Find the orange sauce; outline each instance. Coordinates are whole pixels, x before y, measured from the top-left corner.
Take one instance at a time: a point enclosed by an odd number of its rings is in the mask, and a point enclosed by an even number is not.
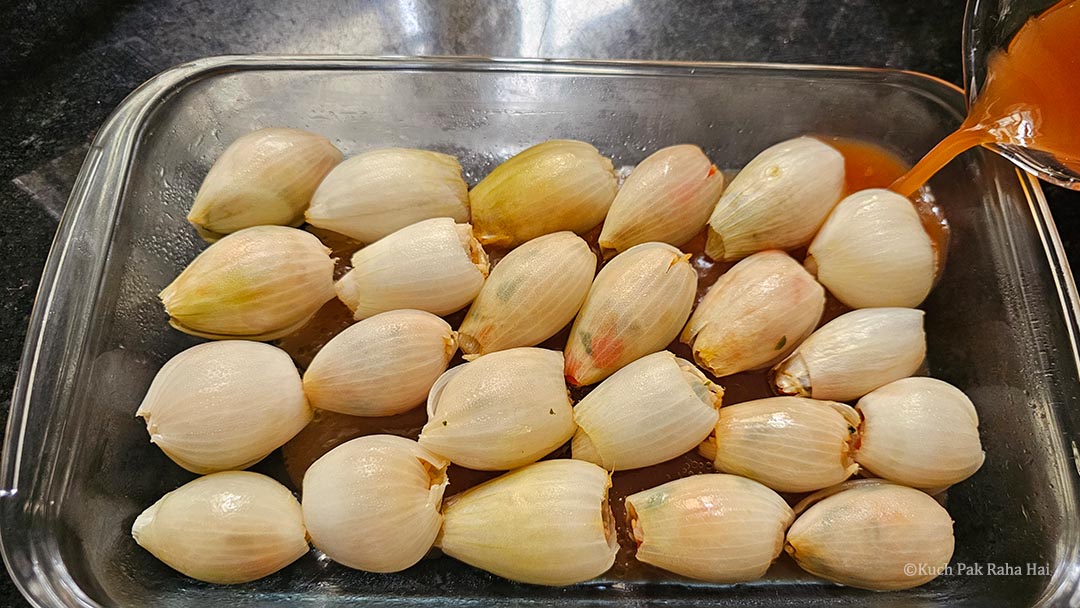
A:
[[[862,190],[873,188],[886,188],[907,171],[909,167],[896,156],[876,145],[861,141],[839,137],[827,137],[822,139],[841,152],[845,159],[845,183],[844,196]]]
[[[990,144],[1027,148],[1037,156],[1056,159],[1056,163],[1080,177],[1080,95],[1076,86],[1080,79],[1080,0],[1065,0],[1026,22],[1004,51],[996,51],[989,57],[986,80],[960,128],[941,142],[908,172],[894,182],[890,188],[908,197],[957,155],[976,146]]]

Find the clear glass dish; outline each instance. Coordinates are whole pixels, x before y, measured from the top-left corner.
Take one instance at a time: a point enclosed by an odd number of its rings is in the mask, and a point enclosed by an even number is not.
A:
[[[159,365],[195,340],[168,328],[156,295],[203,246],[183,218],[202,176],[227,143],[251,129],[277,124],[328,133],[347,154],[388,144],[429,148],[458,155],[470,183],[525,145],[566,136],[590,141],[619,164],[635,163],[657,147],[680,142],[698,143],[721,166],[737,167],[777,140],[808,132],[868,139],[912,162],[960,123],[965,107],[961,91],[933,78],[906,72],[802,66],[430,59],[227,57],[200,60],[166,71],[131,94],[101,130],[84,164],[44,273],[13,399],[0,478],[0,539],[7,568],[25,595],[39,606],[261,606],[291,603],[315,605],[643,605],[823,605],[934,606],[1055,605],[1077,601],[1080,558],[1076,456],[1080,414],[1075,286],[1039,185],[1003,160],[982,149],[961,156],[930,182],[954,229],[945,277],[926,303],[930,372],[966,390],[979,407],[987,459],[979,473],[948,493],[958,539],[952,572],[914,591],[874,594],[815,581],[783,558],[763,581],[722,587],[676,581],[601,580],[560,590],[509,583],[447,559],[427,560],[402,574],[374,575],[351,571],[310,554],[273,577],[229,588],[199,583],[178,575],[135,545],[128,532],[137,512],[190,478],[151,445],[133,413]],[[1018,575],[971,575],[959,565],[1006,564],[1021,569]]]

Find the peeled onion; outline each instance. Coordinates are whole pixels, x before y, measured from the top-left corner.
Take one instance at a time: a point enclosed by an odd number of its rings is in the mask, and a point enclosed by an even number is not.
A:
[[[262,343],[245,341],[221,341],[201,344],[183,351],[168,361],[157,373],[136,414],[144,419],[151,441],[175,462],[186,469],[201,474],[231,469],[243,469],[257,462],[288,441],[307,425],[314,415],[304,395],[300,376],[288,354],[279,348]]]
[[[539,348],[522,347],[488,354],[446,372],[431,389],[428,401],[428,419],[419,436],[420,444],[460,465],[479,470],[506,470],[532,463],[556,449],[570,439],[575,429],[572,406],[562,373],[563,353]]]
[[[785,531],[795,517],[792,510],[780,496],[760,483],[736,475],[706,474],[683,478],[628,496],[626,502],[629,523],[634,540],[639,544],[635,555],[638,560],[690,578],[724,584],[755,580],[763,576],[782,551]]]
[[[647,242],[663,242],[679,247],[702,231],[724,188],[724,176],[696,145],[683,144],[660,149],[639,163],[622,184],[609,210],[599,237],[599,245],[606,254],[616,254],[633,246]]]
[[[964,393],[946,382],[927,377],[913,377],[898,380],[875,390],[860,399],[856,407],[863,417],[861,445],[855,457],[860,464],[875,475],[912,487],[930,489],[943,488],[966,479],[979,469],[985,459],[978,433],[978,416],[974,406]]]
[[[472,221],[479,241],[484,245],[511,247],[545,234],[567,231],[583,234],[599,224],[604,218],[616,194],[617,182],[610,159],[604,157],[589,143],[571,140],[552,140],[528,148],[499,165],[473,188],[469,195]]]
[[[195,258],[159,295],[174,328],[189,334],[210,339],[229,339],[272,340],[292,333],[308,322],[323,305],[334,297],[333,271],[334,263],[329,251],[313,234],[297,229],[278,226],[257,226],[235,232],[214,243]]]
[[[457,348],[456,334],[444,320],[427,312],[405,309],[381,313],[363,320],[347,328],[333,338],[316,354],[304,374],[303,387],[312,407],[357,416],[388,416],[404,412],[423,403],[432,385],[446,369]]]
[[[773,397],[722,407],[714,436],[702,446],[702,453],[713,460],[717,471],[749,477],[779,492],[805,492],[821,489],[844,481],[859,469],[852,456],[857,439],[858,415],[851,407],[840,403],[814,400],[796,397]]]
[[[260,225],[296,226],[303,223],[304,213],[316,189],[326,176],[341,160],[342,154],[326,137],[300,129],[282,128],[264,128],[242,136],[229,145],[213,164],[200,187],[187,218],[205,239],[214,241],[229,233]]]
[[[469,218],[467,186],[462,178],[459,162],[450,155],[424,150],[397,148],[385,148],[365,152],[344,161],[330,172],[315,191],[305,218],[312,225],[340,233],[364,243],[371,243],[400,229],[423,220],[438,217],[449,217],[458,222],[467,222]]]
[[[932,288],[936,269],[936,256],[933,244],[912,202],[905,197],[886,189],[871,189],[853,193],[838,204],[809,246],[806,265],[838,300],[853,308],[880,307],[916,307],[924,300]]]
[[[459,337],[463,352],[476,355],[522,346],[534,346],[551,337],[572,321],[582,305],[592,283],[596,268],[596,257],[584,240],[571,232],[565,231],[538,237],[521,245],[502,258],[492,270],[459,328]]]
[[[618,544],[607,497],[610,480],[606,471],[596,465],[578,460],[559,459],[540,462],[518,469],[447,499],[444,510],[444,525],[437,544],[446,555],[510,580],[541,585],[562,586],[583,582],[605,573],[614,563]]]
[[[565,351],[567,380],[571,385],[582,386],[599,382],[627,364],[643,356],[662,350],[676,337],[690,315],[697,289],[697,276],[689,261],[690,256],[669,245],[661,243],[646,243],[631,248],[611,260],[598,274],[572,327]]]
[[[733,261],[759,251],[770,249],[792,249],[808,245],[842,195],[845,178],[845,159],[839,151],[820,140],[810,137],[799,137],[773,145],[760,153],[742,168],[726,189],[710,217],[706,253],[715,260]]]
[[[443,494],[448,483],[446,474],[447,460],[425,449],[412,440],[390,435],[370,435],[351,440],[334,448],[310,466],[303,478],[303,517],[313,544],[333,560],[349,567],[374,572],[396,572],[414,565],[429,551],[440,529],[442,518],[440,511]]]
[[[582,399],[574,409],[574,417],[578,427],[572,442],[573,457],[595,463],[610,471],[634,469],[664,462],[693,449],[714,430],[724,389],[710,381],[690,363],[664,350],[642,358],[617,371]]]
[[[754,254],[742,260],[722,275],[709,289],[690,318],[680,338],[682,342],[691,346],[696,362],[718,377],[745,371],[765,368],[777,363],[789,354],[814,330],[822,315],[825,303],[825,290],[793,259],[782,251],[770,250]]]
[[[218,584],[233,584],[253,581],[278,571],[307,553],[309,549],[300,505],[288,489],[267,476],[245,471],[226,471],[198,478],[165,495],[137,517],[131,531],[136,542],[170,567],[197,580]]]
[[[914,374],[921,365],[926,353],[926,340],[923,325],[924,311],[905,308],[871,308],[851,311],[834,319],[814,332],[785,359],[772,369],[773,383],[779,393],[831,400],[854,400],[885,384]]]
[[[785,549],[803,569],[817,576],[849,586],[874,590],[896,590],[916,587],[932,580],[945,570],[953,554],[954,542],[952,521],[947,511],[930,496],[918,490],[886,482],[863,482],[827,496],[811,506],[797,518],[788,531]]]
[[[405,227],[357,251],[352,258],[352,269],[333,285],[338,297],[353,311],[355,319],[361,320],[379,313],[402,308],[418,309],[438,315],[450,314],[468,305],[478,294],[489,271],[488,257],[473,236],[469,224],[456,224],[452,218],[433,218]]]

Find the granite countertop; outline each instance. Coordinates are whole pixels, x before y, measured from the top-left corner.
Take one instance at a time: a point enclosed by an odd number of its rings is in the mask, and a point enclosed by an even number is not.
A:
[[[926,2],[883,0],[796,0],[790,3],[741,0],[650,2],[643,0],[536,0],[498,1],[396,0],[360,2],[269,0],[252,3],[205,0],[17,2],[0,23],[0,204],[0,416],[6,418],[19,357],[39,277],[60,216],[90,139],[114,107],[139,84],[172,65],[207,55],[257,53],[288,54],[444,55],[748,61],[807,63],[898,68],[924,72],[960,85],[963,1]],[[1072,264],[1080,264],[1080,242],[1073,237],[1080,229],[1080,194],[1044,186]],[[0,576],[0,606],[27,605],[9,579]]]

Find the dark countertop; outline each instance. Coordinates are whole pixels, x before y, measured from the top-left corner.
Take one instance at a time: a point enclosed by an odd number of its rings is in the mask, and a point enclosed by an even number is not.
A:
[[[796,0],[790,3],[729,0],[660,3],[641,0],[519,0],[512,2],[414,0],[355,2],[267,0],[257,3],[174,0],[143,1],[63,0],[56,2],[19,2],[6,9],[0,28],[0,238],[0,414],[5,418],[37,283],[59,218],[90,138],[116,105],[141,82],[177,63],[208,55],[252,53],[293,54],[448,55],[749,61],[831,64],[897,68],[929,73],[954,83],[961,83],[961,25],[965,3],[955,0],[933,3],[886,0]],[[1044,186],[1072,264],[1079,264],[1080,194]],[[0,576],[0,606],[26,605],[9,579]]]

